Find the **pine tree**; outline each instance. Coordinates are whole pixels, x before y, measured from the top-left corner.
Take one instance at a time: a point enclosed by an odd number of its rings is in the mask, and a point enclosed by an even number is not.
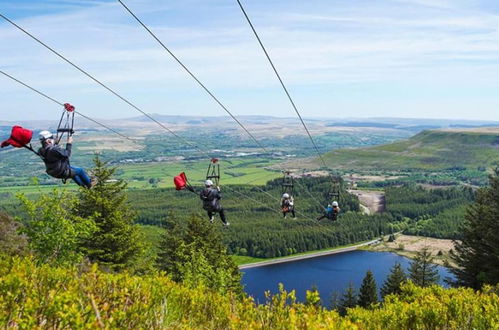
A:
[[[400,263],[397,262],[391,269],[389,274],[381,289],[381,295],[383,298],[387,295],[392,294],[399,294],[401,291],[400,287],[403,282],[407,279],[406,275]]]
[[[188,257],[185,253],[186,247],[185,228],[183,228],[181,224],[173,215],[169,214],[169,215],[162,225],[165,231],[161,239],[157,260],[156,261],[158,268],[166,272],[174,281],[181,282],[183,279],[183,275],[179,270],[180,264],[185,263]]]
[[[111,179],[117,168],[110,167],[97,156],[95,156],[93,174],[97,180],[97,184],[91,189],[79,189],[79,204],[76,211],[79,216],[93,219],[97,227],[95,233],[84,244],[89,259],[113,270],[118,271],[128,268],[136,270],[136,263],[143,254],[142,236],[138,226],[134,224],[135,214],[128,202],[126,191],[127,184],[122,180]]]
[[[352,308],[356,306],[357,306],[357,294],[352,282],[350,282],[349,285],[343,294],[341,298],[338,307],[339,314],[344,316],[347,312],[347,308]]]
[[[490,284],[494,285],[499,283],[499,168],[496,168],[494,174],[489,179],[489,187],[479,189],[477,193],[475,202],[469,207],[465,216],[465,221],[461,230],[461,241],[454,241],[455,249],[450,255],[459,267],[450,270],[457,276],[457,285],[462,285],[471,287],[477,289],[481,288],[484,284]]]
[[[157,261],[158,267],[163,270],[176,281],[182,282],[187,285],[194,286],[204,285],[220,292],[233,292],[237,294],[242,294],[242,287],[240,283],[241,275],[236,265],[227,253],[227,248],[222,242],[222,238],[215,225],[193,215],[185,226],[170,218],[167,228],[161,243]]]
[[[358,302],[361,307],[368,308],[373,304],[377,303],[378,301],[377,289],[375,280],[372,271],[368,270],[364,278],[359,291],[359,300]]]
[[[411,263],[408,270],[409,274],[409,279],[413,281],[417,285],[423,287],[427,287],[437,283],[439,279],[437,265],[433,263],[433,259],[431,253],[427,247],[426,247],[419,251],[416,255],[414,259]]]
[[[340,306],[340,301],[341,295],[339,292],[335,291],[331,293],[329,301],[329,306],[331,310],[339,310]]]

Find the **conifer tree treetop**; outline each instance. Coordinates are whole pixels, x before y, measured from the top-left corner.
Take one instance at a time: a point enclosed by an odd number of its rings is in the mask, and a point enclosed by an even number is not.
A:
[[[489,186],[478,190],[475,202],[469,207],[465,216],[465,222],[461,230],[462,239],[454,242],[456,247],[451,255],[458,267],[451,270],[457,277],[457,284],[471,287],[477,289],[481,288],[485,284],[490,284],[494,285],[499,283],[499,168],[496,168],[493,175],[489,177]]]

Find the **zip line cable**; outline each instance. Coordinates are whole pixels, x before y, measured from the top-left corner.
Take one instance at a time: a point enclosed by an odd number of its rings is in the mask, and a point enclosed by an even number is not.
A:
[[[14,81],[18,83],[35,92],[45,98],[63,107],[63,103],[53,98],[18,79],[0,69],[0,73]],[[108,126],[97,121],[75,110],[75,114],[76,113],[82,117],[101,126],[122,137],[135,143],[139,143],[136,140],[116,131]],[[227,188],[228,190],[259,204],[266,208],[279,213],[277,210],[268,206],[257,200],[243,194],[237,191]]]
[[[236,122],[265,153],[269,154],[269,150],[259,141],[256,138],[232,113],[197,77],[193,72],[189,70],[185,64],[153,33],[131,9],[121,0],[117,0],[130,15],[150,34],[152,38],[156,40],[165,51],[188,73],[207,94]],[[312,198],[312,200],[317,201],[311,194],[307,187],[307,192]],[[284,172],[284,170],[280,164],[278,164],[281,168]]]
[[[0,12],[0,17],[2,18],[14,26],[34,40],[46,48],[79,71],[98,84],[135,109],[150,119],[155,122],[170,133],[190,146],[195,147],[194,145],[180,136],[163,124],[145,112],[137,106],[100,81],[78,66],[61,54],[56,51],[52,48],[30,33],[2,14]]]
[[[177,134],[169,128],[148,114],[140,108],[124,97],[109,87],[86,71],[80,67],[36,37],[8,18],[4,15],[0,13],[0,17],[2,18],[24,33],[57,56],[92,80],[127,104],[147,117],[156,123],[171,134],[184,143],[194,148],[203,154],[210,158],[213,158],[200,148]]]
[[[37,89],[36,89],[20,80],[7,73],[0,69],[0,73],[14,81],[20,84],[42,96],[47,99],[63,107],[63,103],[51,97]],[[139,143],[134,139],[129,137],[93,119],[77,111],[74,112],[84,118],[101,126],[122,137],[135,143]],[[231,191],[243,197],[245,197],[262,206],[274,211],[279,212],[274,209],[269,207],[261,202],[257,200],[247,196],[237,191],[227,188]]]
[[[36,89],[29,85],[14,77],[0,69],[0,73],[14,81],[24,86],[40,95],[53,102],[61,106],[61,107],[65,105],[61,102]],[[117,131],[112,128],[93,119],[75,110],[74,112],[84,118],[100,126],[105,128],[110,131],[132,142],[137,143],[136,139],[133,139]]]
[[[236,0],[240,8],[252,30],[262,49],[271,66],[279,81],[293,108],[300,120],[321,161],[325,168],[329,169],[325,162],[321,153],[311,134],[304,121],[298,109],[276,68],[266,49],[244,8],[240,0]],[[331,176],[330,176],[332,183],[335,184],[335,183]]]
[[[66,62],[92,80],[107,90],[127,104],[147,117],[159,125],[178,139],[197,150],[208,157],[213,158],[207,153],[198,147],[177,134],[173,131],[157,120],[145,112],[137,106],[121,95],[109,87],[86,71],[74,63],[51,47],[17,24],[11,20],[1,13],[0,12],[0,17],[2,18],[18,29],[41,45]],[[274,200],[279,200],[272,195],[258,187],[254,187],[256,188],[270,197],[276,199]],[[263,146],[259,143],[260,146],[265,150],[266,150]]]
[[[250,133],[246,127],[240,122],[216,96],[200,81],[183,63],[152,31],[126,6],[121,0],[117,0],[125,9],[145,30],[161,45],[164,50],[168,52],[183,69],[197,82],[199,86],[203,88],[206,93],[229,115],[253,140],[256,144],[265,150],[265,152],[268,152],[262,144],[256,139],[254,135]]]

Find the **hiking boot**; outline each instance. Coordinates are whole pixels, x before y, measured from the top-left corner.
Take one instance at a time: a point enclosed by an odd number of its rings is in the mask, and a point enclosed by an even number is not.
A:
[[[214,216],[211,216],[209,221],[211,222],[209,223],[214,223]]]
[[[224,227],[229,227],[230,223],[229,222],[225,222],[224,224],[223,222]]]

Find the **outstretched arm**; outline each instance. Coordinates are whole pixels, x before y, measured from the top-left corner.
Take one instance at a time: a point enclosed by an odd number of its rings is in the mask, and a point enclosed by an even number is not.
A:
[[[72,141],[73,141],[72,137],[69,137],[66,146],[66,148],[64,149],[57,145],[56,145],[52,148],[51,149],[56,152],[57,157],[61,159],[65,158],[69,158],[71,155],[72,145]]]
[[[72,145],[71,144],[67,144],[66,147],[66,149],[61,148],[61,147],[56,145],[50,148],[50,152],[49,150],[50,156],[48,157],[53,157],[57,159],[60,159],[69,158],[71,154],[71,149]]]
[[[73,141],[73,137],[71,136],[69,136],[68,139],[68,141],[66,145],[67,157],[70,157],[71,153],[72,145]]]

